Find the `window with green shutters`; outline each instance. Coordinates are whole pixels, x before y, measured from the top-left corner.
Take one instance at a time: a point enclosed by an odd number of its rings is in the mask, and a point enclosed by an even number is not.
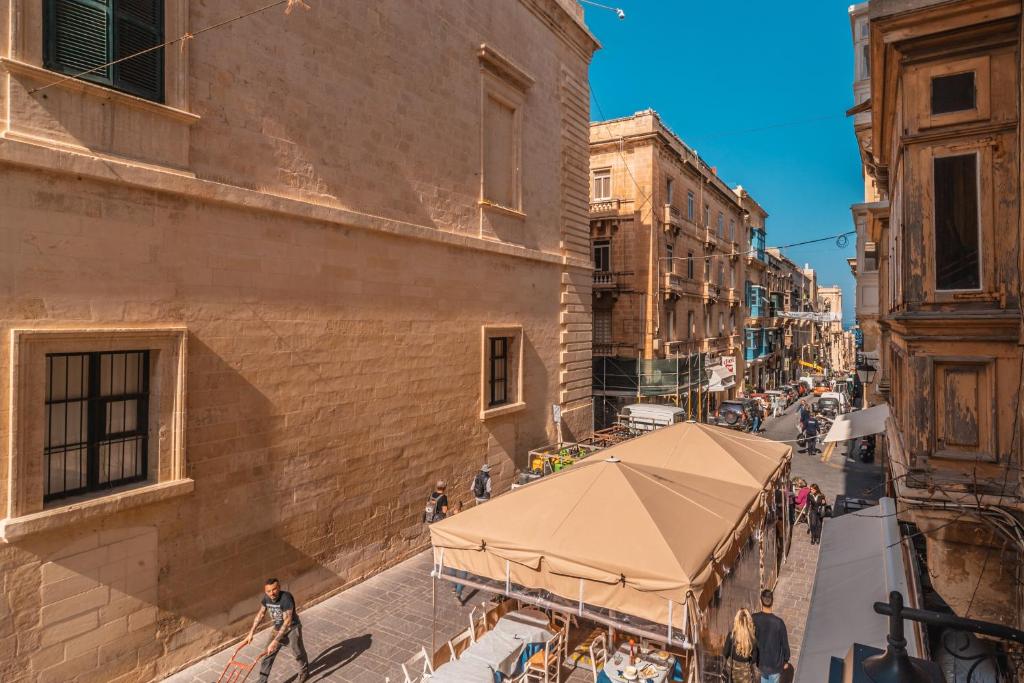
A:
[[[164,97],[163,78],[164,66],[163,49],[157,49],[108,66],[102,66],[164,43],[164,0],[44,0],[44,51],[46,68],[161,103]]]

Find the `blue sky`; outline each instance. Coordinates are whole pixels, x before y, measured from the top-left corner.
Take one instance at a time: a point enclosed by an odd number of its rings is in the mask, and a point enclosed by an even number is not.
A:
[[[602,3],[621,7],[626,13],[625,21],[606,10],[585,6],[587,23],[604,48],[595,55],[591,68],[591,119],[613,118],[652,108],[731,185],[741,184],[768,210],[768,245],[775,246],[853,230],[849,205],[863,200],[863,187],[852,123],[843,113],[852,105],[853,54],[847,10],[850,3],[833,0],[796,0],[785,4],[739,0],[711,3],[692,0],[620,0]],[[793,260],[816,268],[820,285],[840,284],[844,294],[844,322],[853,324],[854,282],[845,259],[854,255],[853,236],[844,250],[829,242],[783,250]]]

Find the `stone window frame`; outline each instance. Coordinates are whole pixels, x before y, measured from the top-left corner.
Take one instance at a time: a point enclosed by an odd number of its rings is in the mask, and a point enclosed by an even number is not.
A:
[[[480,380],[480,421],[521,411],[526,408],[523,390],[524,333],[522,325],[500,325],[484,324],[481,331]],[[508,403],[489,408],[489,340],[496,337],[506,337],[510,339],[508,347],[509,363],[509,375],[507,379]]]
[[[164,101],[160,103],[148,100],[93,82],[73,79],[65,81],[52,87],[82,89],[100,98],[118,101],[131,101],[138,106],[156,111],[166,109],[173,113],[188,110],[188,87],[189,83],[188,50],[173,48],[164,49]],[[46,69],[44,65],[44,4],[38,0],[12,0],[11,15],[14,19],[11,26],[11,54],[9,59],[3,59],[5,66],[17,65],[33,69],[35,76],[48,75],[48,80],[57,81],[66,78],[64,74]],[[164,0],[164,39],[170,40],[186,34],[189,26],[189,9],[188,0]]]
[[[4,519],[0,520],[0,536],[8,541],[192,492],[194,483],[186,476],[185,439],[185,385],[187,354],[187,328],[169,326],[136,328],[12,329],[10,335],[10,354],[8,435],[9,465],[4,505]],[[46,359],[50,353],[123,351],[127,349],[149,350],[150,354],[149,378],[150,387],[148,474],[145,482],[100,492],[94,492],[44,503],[42,468]]]
[[[480,107],[480,157],[479,161],[480,183],[478,204],[483,212],[492,211],[523,220],[527,216],[523,208],[523,118],[527,94],[534,81],[533,77],[516,64],[487,44],[481,44],[478,53],[481,76]],[[487,132],[484,125],[487,103],[489,98],[513,110],[513,148],[515,160],[515,181],[513,206],[506,206],[489,200],[486,195],[486,146]]]
[[[593,190],[593,201],[607,201],[613,199],[612,184],[612,167],[594,168],[591,175]],[[602,194],[598,191],[599,185],[599,174],[601,175],[600,180],[607,180],[606,186],[607,190],[606,194]]]

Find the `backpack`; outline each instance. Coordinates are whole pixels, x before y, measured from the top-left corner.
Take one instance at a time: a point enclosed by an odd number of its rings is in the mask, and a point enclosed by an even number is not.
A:
[[[473,493],[476,499],[483,499],[487,497],[487,492],[486,487],[488,475],[480,471],[475,477],[473,487]]]
[[[424,511],[423,522],[429,524],[444,519],[445,515],[438,509],[439,495],[435,498],[432,492],[428,498]]]

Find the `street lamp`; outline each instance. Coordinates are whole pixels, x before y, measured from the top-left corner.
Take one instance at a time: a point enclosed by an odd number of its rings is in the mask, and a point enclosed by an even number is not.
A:
[[[872,382],[877,369],[873,366],[866,359],[862,359],[862,362],[856,367],[857,374],[862,383],[869,384]]]

